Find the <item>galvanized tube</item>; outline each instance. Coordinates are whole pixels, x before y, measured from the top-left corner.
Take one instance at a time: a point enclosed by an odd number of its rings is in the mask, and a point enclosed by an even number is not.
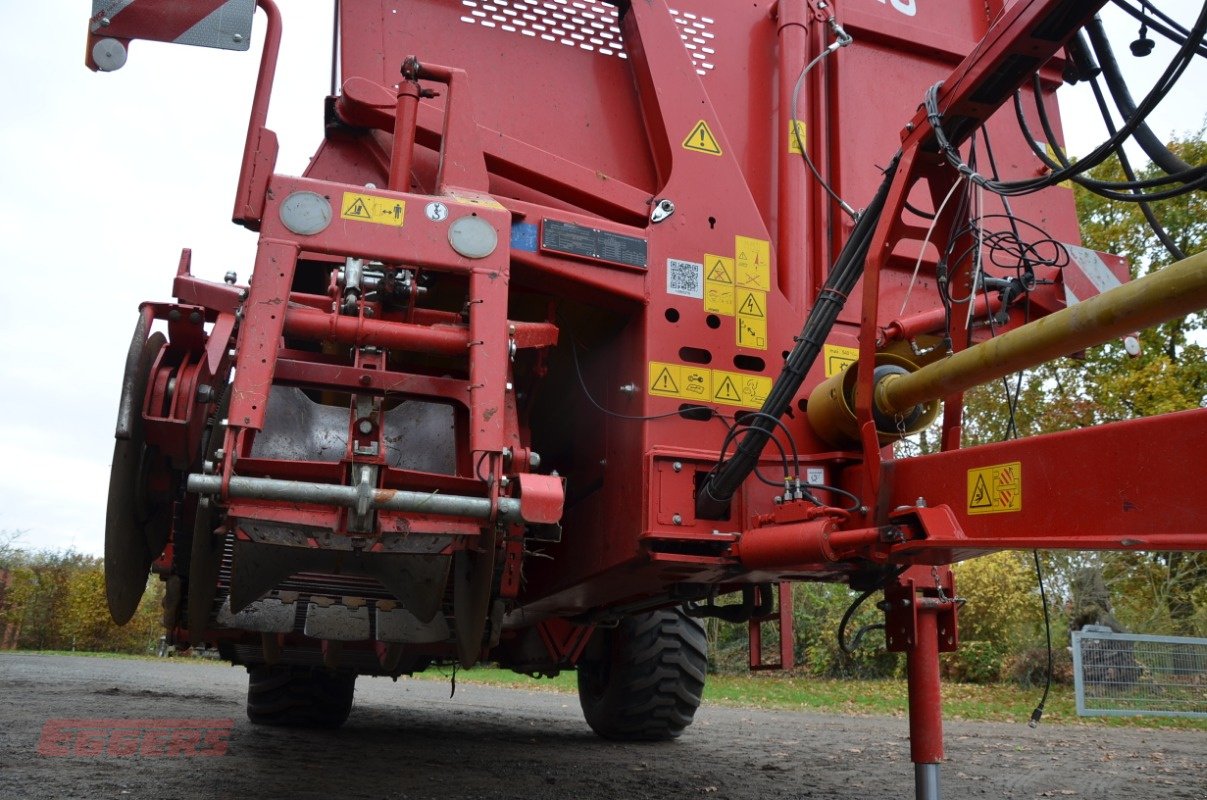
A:
[[[358,487],[310,482],[234,476],[229,481],[229,497],[237,498],[323,504],[355,508],[362,497],[362,491]],[[368,494],[369,504],[373,509],[471,518],[486,520],[491,519],[491,501],[487,498],[399,490],[369,489]],[[221,475],[189,474],[187,485],[188,491],[201,494],[219,494],[222,486]],[[521,522],[520,501],[512,498],[500,498],[498,502],[498,519],[507,522]]]
[[[904,414],[917,405],[945,397],[1114,338],[1207,308],[1207,250],[1137,280],[1117,287],[1090,299],[960,352],[947,359],[926,366],[911,374],[887,376],[877,384],[874,395],[877,406],[886,414]]]

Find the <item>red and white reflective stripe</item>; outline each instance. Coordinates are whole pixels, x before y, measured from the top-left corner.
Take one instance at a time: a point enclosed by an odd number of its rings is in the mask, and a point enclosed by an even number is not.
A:
[[[1126,262],[1121,259],[1111,259],[1117,262],[1113,267],[1108,265],[1099,252],[1082,247],[1065,245],[1071,259],[1062,272],[1066,303],[1070,306],[1121,285],[1128,278]]]
[[[90,28],[93,35],[125,39],[141,39],[229,49],[247,49],[250,30],[250,21],[255,5],[254,0],[94,0]]]

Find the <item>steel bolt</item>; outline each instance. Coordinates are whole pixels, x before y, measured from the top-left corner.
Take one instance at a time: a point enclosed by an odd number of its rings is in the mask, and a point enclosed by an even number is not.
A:
[[[639,387],[633,383],[623,384],[620,388],[619,386],[619,391],[624,394],[635,394],[639,391]]]
[[[189,318],[189,322],[193,324],[199,324],[202,322],[203,318],[201,313],[195,310],[190,313]]]
[[[235,33],[232,38],[235,43],[241,43],[244,37],[241,34]]]
[[[364,435],[367,435],[371,433],[373,429],[373,423],[367,419],[361,419],[357,424],[359,432]]]
[[[205,404],[212,402],[214,395],[213,387],[209,385],[204,384],[197,387],[196,396],[197,402]]]
[[[225,283],[230,285],[234,285],[237,281],[237,273],[234,271],[226,271],[224,278]]]
[[[680,514],[673,514],[672,521],[674,525],[682,525],[682,518]]]
[[[529,452],[529,464],[530,468],[535,469],[539,468],[541,462],[541,458],[539,454],[535,452]]]
[[[681,462],[675,461],[672,465],[673,471],[677,473],[681,472],[683,466]]]
[[[171,322],[175,322],[181,320],[181,312],[177,309],[171,309],[168,314],[168,320]]]

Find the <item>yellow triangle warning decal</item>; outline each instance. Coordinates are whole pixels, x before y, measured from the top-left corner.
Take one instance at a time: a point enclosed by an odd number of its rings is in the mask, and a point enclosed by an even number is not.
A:
[[[739,403],[742,402],[742,398],[731,378],[727,376],[714,393],[714,399],[722,401],[735,402]]]
[[[745,292],[745,299],[738,311],[739,314],[757,317],[765,317],[765,313],[758,301],[756,294],[753,292]]]
[[[978,508],[989,508],[993,506],[993,501],[990,497],[988,489],[983,475],[977,477],[973,492],[968,505],[969,509]]]
[[[653,391],[678,394],[679,390],[669,370],[664,367],[658,375],[653,384],[652,389]]]
[[[731,283],[734,281],[726,269],[722,261],[718,259],[707,276],[707,280],[727,283]]]
[[[353,217],[365,219],[373,219],[369,211],[363,197],[356,196],[354,200],[343,213],[341,217]]]
[[[722,155],[721,149],[714,135],[704,120],[700,120],[683,141],[682,145],[684,149],[718,156]]]

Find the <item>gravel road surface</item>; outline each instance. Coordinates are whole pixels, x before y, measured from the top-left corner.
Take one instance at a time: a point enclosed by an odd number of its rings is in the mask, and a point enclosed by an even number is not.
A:
[[[245,671],[214,663],[1,654],[0,665],[0,798],[30,800],[69,798],[227,798],[308,800],[501,798],[599,800],[662,800],[703,797],[748,800],[779,798],[913,798],[906,720],[750,710],[705,705],[681,740],[655,745],[618,745],[598,739],[585,726],[575,696],[461,684],[451,699],[447,683],[413,680],[359,679],[353,715],[339,732],[253,727],[244,717]],[[947,756],[942,778],[946,799],[1050,797],[1207,800],[1207,736],[1200,732],[1041,725],[953,722],[947,725]],[[176,719],[211,720],[207,738],[189,740],[172,754],[153,728],[109,729],[80,738],[88,723],[59,723],[55,720],[114,720],[152,720],[165,725]],[[112,755],[143,747],[150,755]]]

